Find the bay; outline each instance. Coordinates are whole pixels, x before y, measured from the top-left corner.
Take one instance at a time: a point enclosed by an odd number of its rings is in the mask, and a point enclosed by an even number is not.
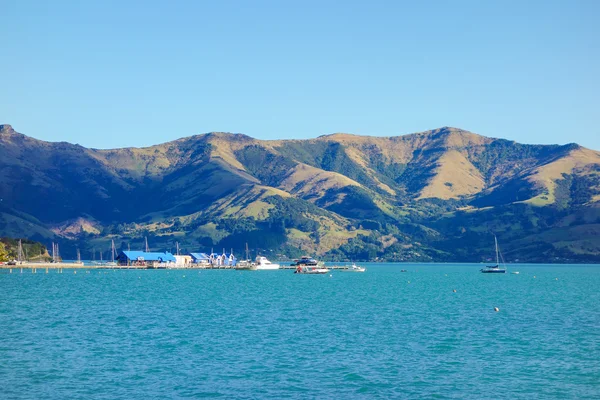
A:
[[[509,271],[519,270],[520,274],[480,274],[481,264],[380,264],[366,264],[367,273],[332,272],[326,275],[294,275],[293,271],[175,270],[66,270],[61,274],[51,271],[0,273],[0,398],[7,399],[126,398],[130,399],[223,397],[228,398],[587,398],[600,398],[600,265],[509,265]]]

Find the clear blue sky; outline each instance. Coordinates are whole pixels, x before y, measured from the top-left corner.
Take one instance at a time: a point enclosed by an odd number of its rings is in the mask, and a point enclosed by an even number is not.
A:
[[[150,145],[209,131],[241,132],[260,139],[305,138],[336,132],[383,136],[399,135],[444,126],[460,127],[488,136],[505,138],[527,143],[577,143],[600,150],[598,119],[600,112],[600,1],[323,1],[74,1],[0,0],[1,32],[0,93],[0,123],[10,123],[18,131],[43,140],[72,142],[99,148]]]

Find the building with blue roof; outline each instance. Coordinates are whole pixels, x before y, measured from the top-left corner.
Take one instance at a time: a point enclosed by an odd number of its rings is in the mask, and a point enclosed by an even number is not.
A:
[[[134,251],[121,251],[116,259],[119,265],[134,266],[152,266],[157,263],[160,264],[176,263],[176,258],[169,252],[156,252]]]
[[[192,258],[192,262],[196,264],[210,264],[210,260],[211,260],[209,255],[205,253],[189,253]]]

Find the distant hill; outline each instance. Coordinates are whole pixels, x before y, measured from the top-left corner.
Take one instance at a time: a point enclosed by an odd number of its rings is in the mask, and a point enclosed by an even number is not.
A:
[[[241,134],[213,133],[198,135],[146,148],[99,150],[66,143],[47,143],[15,132],[10,125],[0,125],[0,235],[28,237],[46,242],[59,241],[65,258],[78,247],[84,251],[107,251],[111,238],[120,247],[139,248],[146,235],[152,247],[169,250],[178,242],[184,250],[232,248],[241,253],[245,245],[278,258],[310,253],[328,259],[379,259],[403,261],[482,261],[492,256],[493,233],[497,234],[505,257],[509,260],[550,262],[555,261],[600,261],[600,153],[574,144],[561,146],[526,145],[447,127],[398,137],[375,137],[344,134],[325,135],[315,139],[262,141]]]

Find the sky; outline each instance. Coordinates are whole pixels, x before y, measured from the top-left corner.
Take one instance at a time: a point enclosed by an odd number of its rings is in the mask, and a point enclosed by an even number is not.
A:
[[[2,27],[0,35],[0,123],[11,124],[16,131],[46,141],[66,141],[96,148],[142,147],[200,133],[215,131],[242,133],[261,139],[300,139],[338,132],[378,136],[395,136],[449,125],[487,136],[504,138],[524,143],[559,144],[575,142],[600,151],[600,132],[597,121],[600,114],[600,1],[459,1],[352,1],[303,0],[273,1],[150,1],[63,1],[0,0]]]

